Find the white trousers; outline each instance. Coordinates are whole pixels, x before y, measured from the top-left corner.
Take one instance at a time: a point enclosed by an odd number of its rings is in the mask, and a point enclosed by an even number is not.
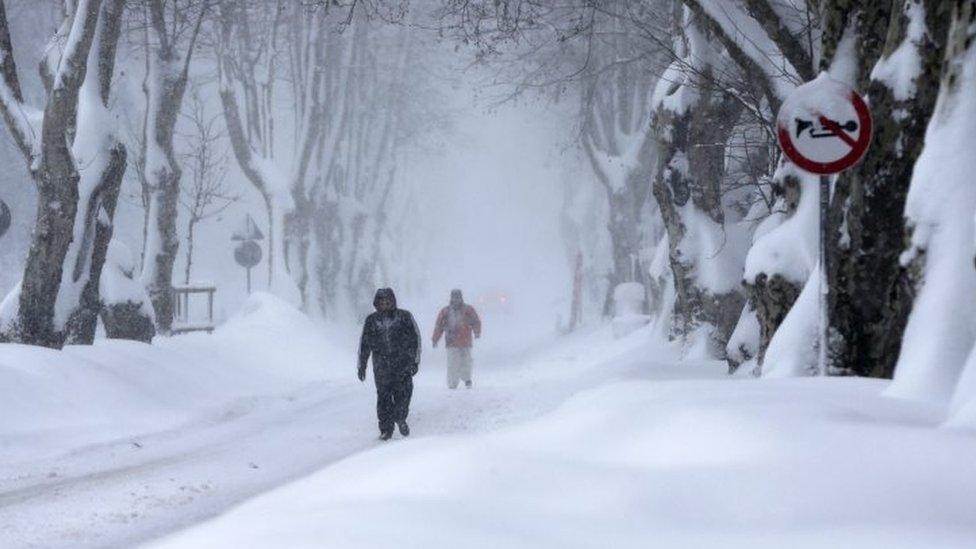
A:
[[[467,383],[471,383],[472,367],[473,363],[471,353],[471,348],[463,347],[447,347],[447,383],[449,388],[455,389],[462,380]]]

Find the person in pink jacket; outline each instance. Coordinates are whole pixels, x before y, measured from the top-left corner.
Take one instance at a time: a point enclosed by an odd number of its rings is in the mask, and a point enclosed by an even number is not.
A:
[[[447,382],[449,389],[456,389],[462,379],[468,389],[472,387],[472,371],[473,363],[471,353],[474,338],[480,338],[481,332],[481,322],[475,309],[471,306],[464,303],[461,290],[453,289],[450,295],[450,303],[440,311],[435,326],[433,336],[433,346],[436,348],[443,334],[448,355]]]

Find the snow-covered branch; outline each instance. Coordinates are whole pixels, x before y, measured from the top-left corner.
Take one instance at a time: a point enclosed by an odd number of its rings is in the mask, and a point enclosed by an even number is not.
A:
[[[17,71],[10,33],[9,25],[6,14],[5,2],[0,2],[0,111],[18,148],[30,164],[31,162],[37,134],[37,130],[40,126],[41,112],[25,103]]]

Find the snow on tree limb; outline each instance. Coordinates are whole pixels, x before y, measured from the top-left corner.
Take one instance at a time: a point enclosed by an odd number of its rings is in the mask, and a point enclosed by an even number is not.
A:
[[[802,36],[786,24],[778,13],[770,0],[744,0],[746,9],[750,15],[763,29],[782,54],[797,72],[804,82],[811,80],[816,76],[811,45],[804,44],[801,40]],[[805,31],[812,32],[812,28]]]
[[[9,25],[6,15],[5,2],[0,1],[0,111],[17,146],[30,165],[32,158],[38,129],[40,125],[41,111],[28,105],[24,101],[16,66],[10,34]]]
[[[760,83],[765,89],[765,93],[769,98],[783,100],[799,84],[805,80],[789,60],[777,43],[772,40],[763,27],[746,9],[739,1],[691,0],[686,3],[693,11],[703,17],[707,17],[717,28],[720,41],[728,48],[730,55],[740,67],[764,79]],[[807,67],[808,73],[813,71]]]

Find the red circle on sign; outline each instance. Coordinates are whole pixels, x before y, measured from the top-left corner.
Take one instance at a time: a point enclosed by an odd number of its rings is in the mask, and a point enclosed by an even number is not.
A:
[[[779,143],[784,154],[795,164],[800,168],[813,174],[824,175],[836,174],[853,166],[863,157],[871,142],[873,126],[869,108],[859,94],[853,91],[850,94],[850,100],[858,117],[860,128],[858,138],[853,144],[849,153],[837,160],[827,163],[812,160],[802,155],[791,140],[789,128],[779,124],[777,135]]]

